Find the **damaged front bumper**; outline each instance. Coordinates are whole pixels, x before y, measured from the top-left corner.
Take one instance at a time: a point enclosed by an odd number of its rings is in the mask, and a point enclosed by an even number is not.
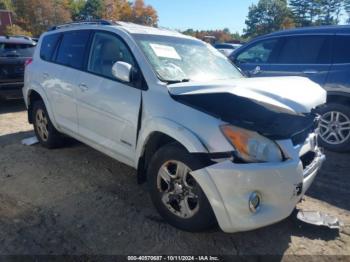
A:
[[[293,146],[290,141],[283,141],[279,143],[282,149],[290,158],[284,162],[276,163],[254,163],[240,164],[227,160],[193,172],[191,174],[197,181],[205,193],[211,205],[221,229],[226,232],[235,232],[251,230],[272,224],[281,220],[289,216],[306,191],[310,186],[322,164],[325,158],[317,146],[311,145],[311,141],[315,141],[314,137],[306,140],[304,146]],[[259,208],[253,212],[249,202],[252,194],[259,195]],[[302,160],[304,156],[311,152],[313,155],[312,159],[307,162]]]

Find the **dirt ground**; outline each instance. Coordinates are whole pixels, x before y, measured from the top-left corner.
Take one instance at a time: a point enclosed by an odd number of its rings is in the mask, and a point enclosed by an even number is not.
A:
[[[32,126],[27,123],[26,114],[23,103],[19,101],[0,102],[0,254],[29,254],[33,255],[46,254],[150,254],[189,254],[242,255],[271,254],[280,256],[292,254],[307,255],[350,255],[350,154],[338,154],[326,152],[327,160],[323,169],[308,192],[305,201],[297,206],[306,210],[320,210],[339,217],[346,224],[339,231],[305,224],[296,219],[294,214],[280,223],[254,231],[234,234],[226,234],[217,229],[202,233],[188,233],[175,229],[162,220],[153,207],[148,195],[146,185],[137,185],[135,171],[131,168],[112,159],[78,142],[73,142],[63,149],[47,150],[38,145],[30,146],[21,145],[21,139],[33,136]]]

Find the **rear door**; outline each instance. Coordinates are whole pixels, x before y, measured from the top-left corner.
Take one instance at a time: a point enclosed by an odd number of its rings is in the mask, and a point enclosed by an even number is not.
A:
[[[112,75],[112,67],[115,62],[122,61],[131,64],[134,68],[138,68],[135,60],[125,41],[120,37],[113,33],[102,31],[96,31],[92,37],[91,46],[85,71],[79,74],[79,83],[77,91],[77,98],[79,125],[79,135],[110,152],[117,154],[119,160],[129,162],[133,161],[135,151],[138,119],[141,102],[141,90],[136,88],[130,83],[125,83],[118,80]]]
[[[49,96],[54,109],[54,115],[56,121],[60,127],[72,132],[78,134],[78,127],[77,110],[76,97],[78,90],[79,77],[85,61],[88,44],[91,31],[89,30],[75,30],[73,31],[69,31],[62,33],[62,37],[60,43],[53,60],[54,64],[54,68],[50,68],[49,72],[44,71],[44,78],[47,77],[45,86],[49,92]],[[55,74],[54,78],[51,74]]]
[[[350,92],[350,34],[340,34],[335,36],[334,42],[333,55],[333,64],[329,73],[329,76],[327,81],[326,88],[329,91],[341,91]]]
[[[322,86],[325,84],[331,65],[331,50],[333,35],[301,35],[299,36],[288,36],[281,39],[283,42],[274,64],[272,66],[270,74],[272,76],[300,76],[307,77]]]

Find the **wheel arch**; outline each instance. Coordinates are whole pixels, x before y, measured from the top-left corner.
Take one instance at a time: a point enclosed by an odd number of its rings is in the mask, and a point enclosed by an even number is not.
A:
[[[327,103],[336,103],[343,104],[349,106],[350,106],[350,93],[338,92],[328,92],[327,97]]]
[[[28,119],[29,123],[33,124],[32,114],[33,106],[36,100],[37,101],[43,101],[44,104],[49,115],[51,121],[53,125],[57,128],[52,109],[48,100],[46,94],[43,89],[38,87],[36,88],[32,88],[28,90],[25,98],[26,100],[28,115]]]
[[[143,183],[146,179],[146,174],[147,168],[153,154],[161,147],[167,144],[172,143],[176,143],[185,148],[188,152],[193,153],[208,153],[208,150],[194,133],[177,123],[167,119],[161,118],[157,118],[159,119],[154,119],[145,124],[142,132],[140,132],[139,138],[136,151],[136,161],[135,166],[137,170],[138,183]]]

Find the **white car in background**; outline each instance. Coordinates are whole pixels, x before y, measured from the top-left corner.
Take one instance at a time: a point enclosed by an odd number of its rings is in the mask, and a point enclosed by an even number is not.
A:
[[[56,27],[41,36],[33,59],[27,62],[23,92],[28,111],[29,122],[33,123],[36,135],[43,146],[48,148],[61,147],[64,133],[136,169],[139,183],[147,180],[152,200],[161,215],[171,224],[183,230],[194,231],[202,230],[218,223],[224,232],[233,232],[249,230],[272,224],[289,216],[314,179],[324,159],[323,155],[317,145],[317,117],[313,110],[326,102],[326,93],[320,86],[305,78],[297,77],[263,78],[247,79],[219,52],[210,45],[191,37],[167,30],[141,26],[129,23],[100,21],[68,24]]]
[[[225,43],[219,43],[214,45],[214,47],[217,49],[227,57],[229,57],[233,52],[235,50],[242,46],[241,44]]]

